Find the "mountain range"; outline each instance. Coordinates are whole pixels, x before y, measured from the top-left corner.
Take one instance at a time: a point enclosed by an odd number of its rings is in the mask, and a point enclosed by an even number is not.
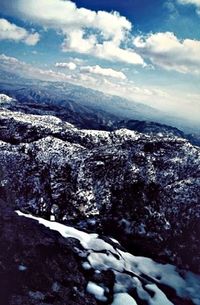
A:
[[[50,82],[33,79],[23,78],[15,74],[6,71],[1,68],[0,73],[0,92],[18,100],[18,106],[25,107],[26,111],[30,111],[29,107],[44,111],[46,106],[46,111],[55,111],[54,113],[61,116],[65,119],[84,128],[88,128],[103,129],[112,127],[113,121],[117,122],[123,120],[127,121],[132,120],[155,122],[177,128],[184,131],[187,134],[193,134],[198,137],[200,130],[200,124],[182,118],[177,115],[172,116],[155,108],[148,106],[144,104],[116,96],[105,94],[102,92],[70,83],[62,82]],[[100,124],[95,126],[95,123],[99,118]],[[87,121],[81,125],[81,119]],[[76,119],[77,114],[81,118]]]
[[[200,273],[199,239],[200,199],[200,144],[198,130],[185,125],[183,130],[161,123],[163,114],[144,105],[112,96],[71,84],[44,82],[19,78],[14,80],[14,74],[6,74],[0,85],[0,224],[1,228],[0,249],[0,292],[2,305],[76,305],[86,304],[129,305],[199,305]]]

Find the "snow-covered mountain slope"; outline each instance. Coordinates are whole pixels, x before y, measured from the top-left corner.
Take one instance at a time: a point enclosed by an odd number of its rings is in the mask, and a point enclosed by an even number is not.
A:
[[[148,258],[135,256],[125,251],[117,241],[107,238],[106,241],[96,234],[90,234],[56,222],[52,222],[39,218],[24,214],[19,211],[16,214],[35,220],[50,229],[59,232],[65,238],[74,238],[78,240],[81,246],[77,252],[80,258],[82,266],[86,273],[91,274],[91,278],[89,279],[86,287],[86,291],[91,294],[99,301],[106,304],[119,305],[125,304],[130,305],[144,304],[149,305],[176,305],[191,304],[200,305],[200,299],[199,291],[200,287],[200,277],[190,272],[184,272],[169,264],[160,264]],[[108,281],[105,271],[110,271],[113,276],[112,281]]]
[[[14,99],[5,94],[0,94],[0,103],[1,107],[3,103],[4,104],[10,103],[16,101]]]
[[[138,254],[154,257],[162,261],[170,261],[199,272],[200,261],[199,252],[200,241],[199,237],[200,199],[199,189],[200,185],[200,149],[192,145],[185,140],[166,133],[162,135],[147,135],[125,129],[110,132],[79,129],[53,116],[37,116],[1,109],[0,114],[0,162],[1,166],[0,177],[0,198],[14,207],[49,219],[53,217],[59,221],[71,223],[84,227],[105,232],[116,237],[131,251]]]
[[[197,130],[200,130],[200,128],[195,129],[185,128],[185,132],[173,127],[164,124],[165,120],[161,116],[159,121],[163,124],[149,120],[156,119],[152,116],[138,115],[138,111],[136,106],[135,112],[128,111],[129,115],[124,117],[122,114],[109,111],[106,106],[107,104],[112,103],[117,107],[117,101],[106,96],[103,104],[101,95],[101,110],[99,107],[95,108],[94,98],[93,104],[85,105],[81,100],[80,96],[77,101],[74,96],[68,98],[65,94],[65,90],[61,90],[58,95],[54,92],[57,92],[53,85],[47,87],[46,90],[44,88],[38,89],[39,85],[31,89],[29,85],[27,89],[19,87],[15,88],[12,85],[11,88],[3,91],[18,99],[3,103],[3,106],[13,111],[20,111],[24,113],[39,115],[48,115],[55,116],[67,122],[69,122],[80,128],[85,129],[106,130],[111,131],[124,128],[152,135],[166,134],[183,138],[188,139],[191,144],[200,146],[200,138]],[[153,111],[150,109],[145,109],[148,114]],[[176,124],[172,122],[172,126],[176,126]]]

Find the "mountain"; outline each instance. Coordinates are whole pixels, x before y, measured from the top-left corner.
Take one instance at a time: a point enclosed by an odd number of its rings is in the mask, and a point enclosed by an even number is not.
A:
[[[120,128],[125,128],[147,134],[151,135],[155,135],[159,136],[168,135],[179,137],[185,139],[186,139],[192,144],[198,146],[200,146],[200,135],[199,133],[189,134],[185,133],[177,128],[167,125],[149,121],[129,120],[121,120],[123,121],[118,121],[115,125],[115,129]]]
[[[1,102],[2,106],[13,111],[20,111],[25,113],[41,115],[53,115],[67,122],[69,122],[80,128],[100,130],[111,131],[121,128],[125,128],[148,134],[153,134],[157,135],[162,134],[170,134],[187,139],[194,145],[200,146],[200,137],[198,133],[188,134],[174,127],[150,121],[124,119],[119,115],[115,115],[110,112],[91,106],[84,105],[81,101],[74,101],[71,99],[65,98],[61,99],[57,93],[55,94],[56,90],[52,85],[51,90],[55,89],[55,91],[48,91],[44,83],[45,90],[41,91],[42,90],[37,91],[35,87],[28,85],[23,88],[14,87],[14,88],[7,84],[8,85],[4,85],[4,91],[11,96],[0,94],[0,99],[2,95],[4,98]],[[137,117],[136,110],[135,112],[135,117]],[[7,97],[7,101],[5,101],[5,97]],[[148,116],[152,116],[150,112]],[[139,111],[141,116],[142,111]],[[148,111],[148,106],[146,110]]]
[[[74,102],[80,105],[88,107],[94,110],[106,111],[114,115],[118,115],[122,117],[128,117],[133,114],[136,119],[141,117],[148,118],[158,118],[161,114],[161,112],[153,108],[141,103],[132,102],[124,98],[119,97],[106,94],[102,92],[70,83],[54,82],[40,81],[42,80],[23,78],[9,72],[0,69],[0,90],[4,93],[16,98],[21,103],[44,103],[49,105],[64,106],[67,108],[67,102]]]
[[[187,140],[171,135],[147,135],[125,129],[110,131],[100,131],[79,129],[68,123],[53,116],[45,116],[31,115],[4,109],[0,110],[0,141],[1,184],[0,195],[2,200],[12,204],[14,209],[20,209],[49,219],[54,218],[58,221],[83,227],[114,236],[129,250],[134,249],[137,254],[148,256],[161,260],[166,260],[197,271],[199,265],[199,222],[200,212],[199,205],[200,199],[199,195],[200,177],[199,173],[200,155],[200,148],[191,145]]]
[[[12,98],[16,101],[7,106],[10,110],[22,111],[26,113],[54,115],[81,128],[101,130],[113,130],[123,127],[137,131],[146,132],[151,129],[150,133],[158,134],[168,128],[167,132],[174,132],[174,136],[178,134],[187,139],[194,145],[200,145],[200,126],[186,120],[182,120],[177,117],[170,117],[166,114],[153,108],[140,103],[136,103],[116,96],[112,96],[101,92],[69,83],[53,82],[40,81],[21,77],[16,74],[11,73],[4,70],[0,70],[0,93],[6,95],[10,98]]]
[[[99,93],[68,84],[30,81],[19,79],[11,86],[12,75],[5,76],[5,80],[0,86],[0,222],[1,229],[0,246],[0,305],[79,305],[83,304],[98,305],[102,304],[115,305],[127,304],[134,305],[199,305],[200,276],[195,273],[200,273],[199,239],[200,199],[200,140],[198,133],[188,134],[174,127],[145,119],[134,119],[144,117],[146,112],[151,118],[151,109],[136,105],[130,109],[131,116],[121,115],[124,99],[103,95],[101,107]],[[116,109],[113,115],[112,106]]]
[[[46,110],[60,112],[61,117],[74,124],[82,124],[81,120],[77,119],[76,116],[80,116],[84,124],[84,119],[88,118],[84,127],[79,125],[79,127],[100,129],[106,125],[110,127],[110,123],[117,118],[119,121],[124,120],[138,120],[156,122],[162,124],[173,126],[182,130],[187,134],[193,134],[193,137],[199,136],[200,130],[200,125],[191,121],[185,119],[181,119],[178,115],[170,116],[166,113],[141,103],[135,102],[126,98],[122,98],[118,96],[112,96],[96,90],[94,90],[70,83],[54,82],[50,82],[33,79],[29,79],[20,77],[16,74],[13,74],[1,69],[0,72],[0,92],[18,100],[18,110],[20,105],[25,111],[32,111],[32,109],[39,111],[42,106],[42,111]],[[100,124],[100,128],[95,124],[97,118],[102,123],[105,119],[105,124]]]

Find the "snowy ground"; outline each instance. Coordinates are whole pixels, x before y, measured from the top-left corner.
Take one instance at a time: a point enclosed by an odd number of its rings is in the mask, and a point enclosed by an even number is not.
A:
[[[49,221],[16,211],[18,215],[34,219],[45,226],[60,233],[65,238],[71,237],[78,239],[85,250],[84,256],[81,250],[79,255],[83,257],[83,268],[88,269],[94,269],[98,274],[103,270],[112,270],[115,275],[115,282],[113,296],[113,303],[110,305],[138,305],[129,292],[133,289],[137,291],[138,298],[142,301],[144,301],[149,305],[177,305],[170,301],[163,287],[167,287],[173,289],[178,297],[183,300],[188,300],[192,301],[194,305],[200,305],[200,276],[194,274],[190,272],[180,272],[175,266],[168,264],[160,264],[148,258],[135,256],[127,252],[121,250],[118,242],[110,239],[111,243],[103,241],[97,234],[89,234],[68,226],[63,225],[59,223]],[[103,302],[107,302],[107,297],[109,290],[104,283],[100,284],[92,282],[88,282],[87,291],[95,296],[96,299]]]

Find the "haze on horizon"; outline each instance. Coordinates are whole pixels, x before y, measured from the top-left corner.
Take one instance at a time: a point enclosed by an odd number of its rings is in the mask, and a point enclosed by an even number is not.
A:
[[[65,0],[0,0],[1,9],[0,22],[0,67],[26,77],[47,80],[70,82],[111,94],[118,95],[156,108],[177,116],[181,116],[199,122],[200,112],[200,0],[157,0],[153,1],[143,0],[113,0],[109,1],[103,0]]]

